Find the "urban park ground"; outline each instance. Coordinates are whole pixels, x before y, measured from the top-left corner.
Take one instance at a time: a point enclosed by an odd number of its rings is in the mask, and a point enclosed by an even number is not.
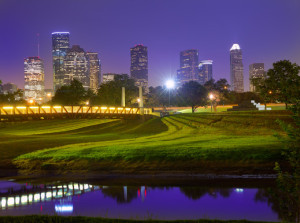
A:
[[[223,112],[209,113],[210,108],[200,108],[196,114],[184,113],[162,118],[156,117],[145,121],[139,120],[93,119],[72,119],[17,122],[0,122],[0,163],[1,175],[5,176],[5,171],[18,168],[23,175],[46,173],[57,173],[61,174],[74,173],[123,174],[224,174],[267,174],[274,173],[274,162],[283,160],[281,154],[285,144],[277,138],[276,134],[285,135],[276,120],[280,119],[288,123],[292,121],[290,113],[277,106],[273,111]]]

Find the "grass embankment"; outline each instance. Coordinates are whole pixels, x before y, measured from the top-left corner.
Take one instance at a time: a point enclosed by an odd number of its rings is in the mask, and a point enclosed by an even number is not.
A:
[[[110,219],[101,218],[83,217],[74,217],[52,216],[40,216],[34,215],[36,216],[26,216],[14,217],[10,216],[6,217],[0,217],[0,222],[5,223],[38,223],[36,222],[43,223],[63,223],[67,222],[78,223],[86,222],[91,223],[134,223],[139,222],[150,223],[148,222],[155,223],[253,223],[265,223],[267,222],[258,221],[236,220],[230,220],[226,221],[220,220],[177,220],[173,221],[153,220],[132,220]]]
[[[141,123],[137,121],[130,121],[126,124],[119,121],[114,121],[68,131],[39,135],[38,141],[34,136],[26,137],[27,143],[32,145],[39,144],[33,150],[37,151],[19,156],[14,162],[19,167],[26,170],[54,170],[62,172],[67,171],[95,171],[105,173],[161,173],[165,172],[182,173],[228,173],[232,174],[251,173],[269,173],[273,171],[274,162],[281,159],[282,145],[274,135],[275,132],[280,132],[280,128],[274,121],[279,118],[286,121],[290,120],[289,115],[284,111],[272,111],[270,112],[242,112],[207,114],[185,114],[172,116],[161,119],[157,118]],[[11,148],[17,142],[9,140],[6,148]],[[51,144],[63,144],[63,146],[51,146]],[[45,143],[41,139],[49,139]],[[19,147],[18,153],[22,151]]]

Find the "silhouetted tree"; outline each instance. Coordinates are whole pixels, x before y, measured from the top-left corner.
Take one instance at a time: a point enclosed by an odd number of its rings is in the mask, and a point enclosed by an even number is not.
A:
[[[138,89],[135,85],[135,80],[128,77],[130,76],[126,75],[116,75],[114,80],[100,85],[97,96],[96,100],[97,104],[101,104],[111,106],[120,106],[121,104],[121,99],[122,87],[125,87],[125,97],[126,105],[130,105],[136,101],[138,97]]]
[[[81,82],[76,79],[73,79],[70,84],[71,85],[66,85],[61,87],[56,91],[55,95],[52,99],[52,103],[63,105],[81,105],[85,104],[86,98],[86,92]]]
[[[289,109],[293,112],[292,116],[294,120],[293,126],[287,124],[282,121],[276,121],[281,125],[282,129],[286,132],[287,136],[283,140],[285,147],[283,154],[287,160],[290,166],[289,170],[283,171],[280,166],[276,161],[275,169],[278,173],[277,182],[280,193],[279,196],[280,198],[279,203],[282,210],[286,213],[288,213],[289,218],[283,220],[289,220],[293,219],[293,221],[299,223],[300,221],[300,100],[297,100],[295,104]]]
[[[228,83],[226,79],[221,79],[216,82],[214,81],[216,80],[212,79],[208,81],[204,84],[204,86],[208,92],[213,94],[214,96],[214,103],[215,105],[220,102],[224,104],[227,97],[228,97],[229,89],[230,85]]]
[[[4,105],[6,104],[21,105],[26,104],[25,100],[23,98],[23,91],[19,89],[16,92],[4,94],[0,94],[0,104]]]
[[[207,104],[208,96],[207,89],[203,86],[197,82],[193,81],[191,81],[184,84],[183,85],[178,91],[178,104],[181,106],[191,106],[192,108],[192,112],[194,113],[197,107],[198,108],[199,106],[203,106]]]
[[[274,98],[279,101],[284,102],[287,109],[288,103],[295,103],[295,100],[300,98],[300,75],[299,77],[300,66],[287,60],[283,60],[272,64],[273,68],[268,70],[266,80],[265,79],[266,86],[270,88],[269,91],[271,91]]]
[[[168,90],[161,86],[156,86],[158,87],[151,87],[149,88],[149,92],[147,96],[147,106],[153,107],[158,106],[167,106],[169,102],[168,96],[169,98],[169,94]],[[176,102],[174,98],[173,100],[173,94],[171,94],[172,100],[171,100],[173,105]]]

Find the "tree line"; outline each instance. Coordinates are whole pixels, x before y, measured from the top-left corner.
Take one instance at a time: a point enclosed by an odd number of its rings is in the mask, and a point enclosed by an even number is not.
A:
[[[225,78],[217,81],[213,79],[202,85],[195,81],[191,81],[184,84],[181,87],[173,89],[168,89],[164,86],[150,87],[148,92],[144,95],[145,107],[158,107],[179,106],[192,107],[193,112],[200,106],[205,106],[212,104],[213,106],[231,104],[237,104],[247,100],[254,100],[261,103],[278,102],[286,103],[286,105],[295,103],[296,100],[300,98],[300,79],[299,74],[300,66],[287,60],[283,60],[273,64],[273,68],[269,69],[265,77],[260,77],[252,78],[251,82],[255,88],[255,92],[249,92],[239,93],[229,90],[230,86]],[[99,89],[95,92],[89,89],[85,90],[81,82],[75,79],[68,85],[63,86],[58,89],[52,99],[48,104],[73,105],[96,105],[117,106],[121,105],[121,90],[124,86],[126,90],[125,98],[126,106],[131,107],[138,106],[138,89],[135,85],[135,81],[127,75],[116,75],[114,80],[100,85]],[[0,95],[0,104],[10,103],[11,104],[17,103],[15,99],[23,92],[19,92],[12,94]]]

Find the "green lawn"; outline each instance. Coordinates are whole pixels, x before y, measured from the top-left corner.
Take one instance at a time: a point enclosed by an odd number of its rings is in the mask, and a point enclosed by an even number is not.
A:
[[[270,112],[244,112],[184,114],[162,118],[156,118],[143,122],[137,121],[103,120],[76,120],[77,124],[72,120],[66,120],[59,124],[60,120],[56,120],[57,124],[53,125],[52,121],[42,121],[31,123],[31,127],[20,136],[23,127],[26,123],[3,127],[0,131],[2,141],[0,151],[5,154],[6,160],[14,158],[19,155],[15,162],[19,167],[27,169],[52,168],[66,170],[122,170],[131,169],[131,171],[152,170],[178,171],[185,170],[199,171],[199,170],[228,167],[234,168],[254,166],[258,168],[268,164],[272,170],[275,159],[280,161],[283,145],[273,134],[282,132],[275,120],[279,118],[290,122],[289,115],[284,111],[279,112],[274,111]],[[47,128],[51,129],[50,133],[45,133]],[[13,129],[17,129],[15,136]],[[5,134],[5,129],[10,130]],[[80,122],[86,123],[80,126]],[[37,129],[33,133],[32,128]]]

